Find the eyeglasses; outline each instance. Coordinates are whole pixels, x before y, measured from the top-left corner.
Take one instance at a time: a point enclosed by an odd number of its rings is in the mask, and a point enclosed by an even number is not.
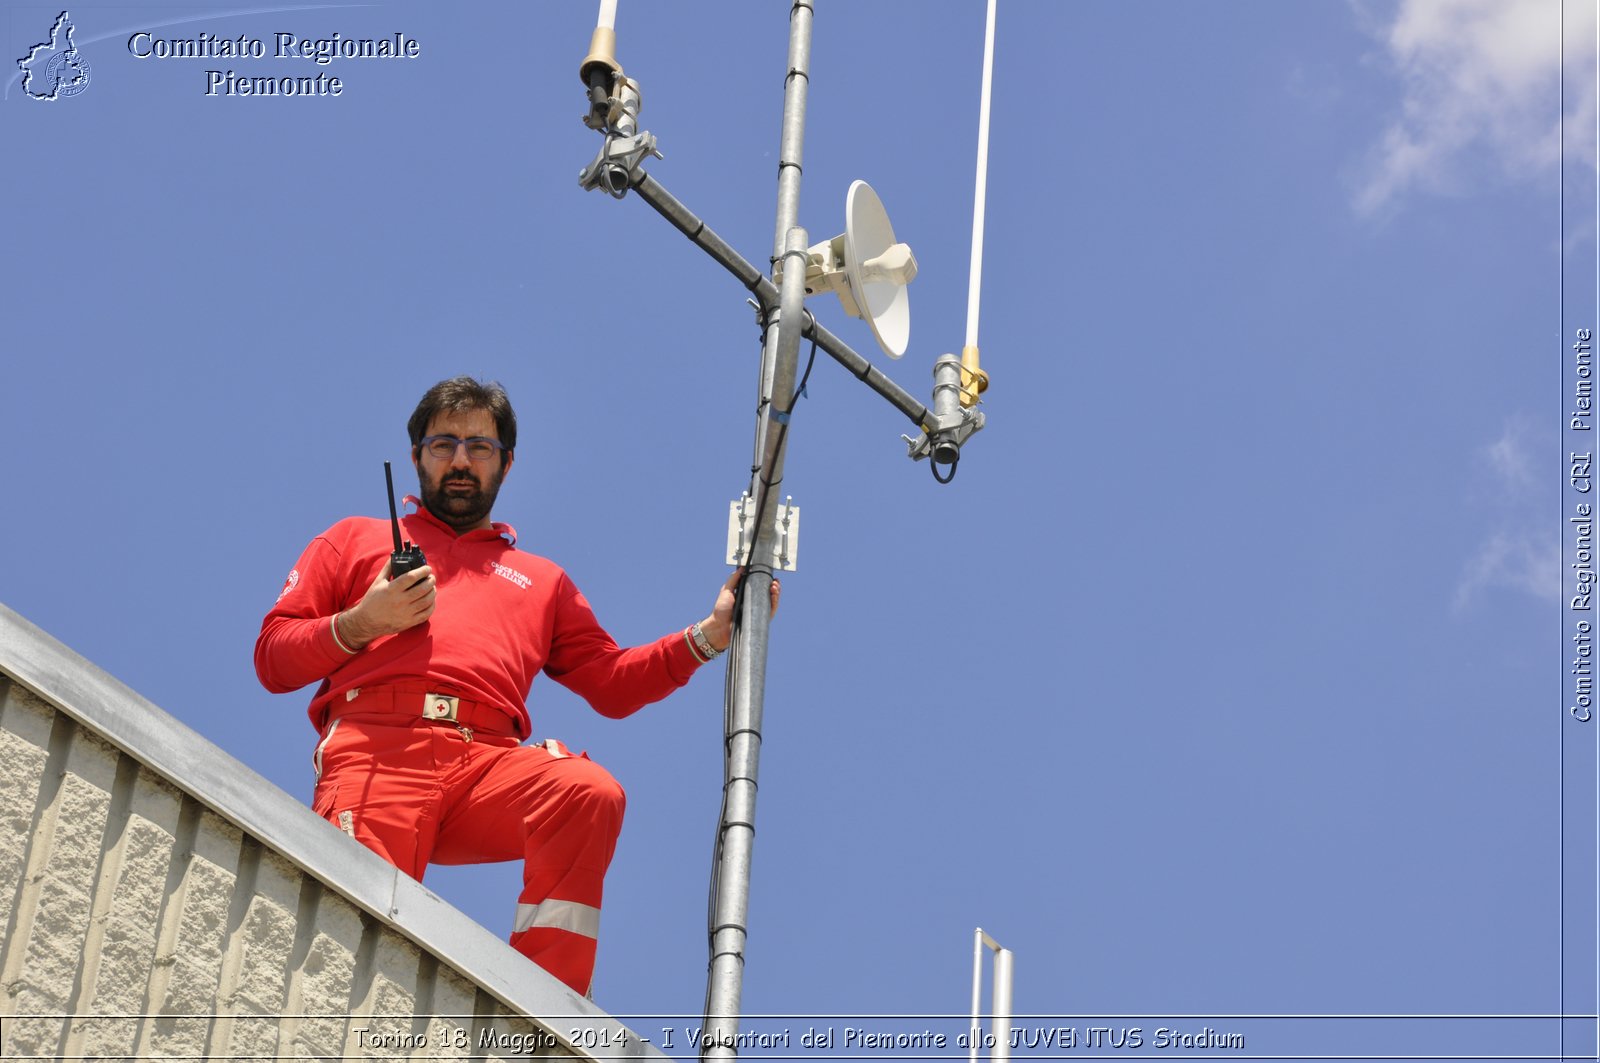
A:
[[[423,438],[418,445],[425,450],[435,459],[447,461],[453,460],[458,449],[464,445],[469,459],[474,462],[483,462],[491,460],[499,453],[508,449],[497,440],[486,437],[477,436],[464,439],[451,435],[435,435]]]

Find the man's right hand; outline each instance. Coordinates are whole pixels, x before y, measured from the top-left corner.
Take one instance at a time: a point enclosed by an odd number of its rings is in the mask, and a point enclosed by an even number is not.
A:
[[[401,632],[426,621],[433,611],[436,601],[436,585],[430,565],[415,569],[393,580],[388,579],[388,565],[386,562],[359,603],[334,619],[341,639],[352,649],[359,650],[381,636]]]

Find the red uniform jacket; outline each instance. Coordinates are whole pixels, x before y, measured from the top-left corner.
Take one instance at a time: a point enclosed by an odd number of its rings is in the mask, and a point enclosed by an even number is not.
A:
[[[503,709],[523,737],[531,734],[525,698],[540,670],[586,699],[599,713],[620,719],[685,684],[700,663],[680,632],[642,646],[622,650],[598,623],[587,601],[562,569],[549,560],[514,549],[515,531],[503,523],[459,535],[423,508],[403,518],[404,535],[422,548],[438,584],[435,610],[424,624],[379,639],[350,655],[333,637],[332,617],[358,603],[390,556],[393,538],[387,520],[355,517],[342,520],[310,543],[290,573],[277,602],[264,619],[255,650],[256,673],[268,691],[286,693],[321,680],[307,711],[320,733],[330,704],[352,688],[422,680],[432,689]]]

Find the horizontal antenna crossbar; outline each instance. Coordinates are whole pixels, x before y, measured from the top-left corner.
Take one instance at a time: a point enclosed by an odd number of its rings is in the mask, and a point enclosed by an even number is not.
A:
[[[919,427],[925,428],[930,413],[926,407],[841,340],[809,316],[801,336],[817,341],[818,346],[895,407]]]
[[[743,257],[649,175],[639,171],[633,186],[641,198],[699,247],[732,273],[746,289],[757,295],[764,311],[778,304],[777,291],[759,270]],[[764,283],[765,293],[759,290]]]
[[[746,289],[755,295],[764,316],[771,313],[779,304],[779,291],[763,273],[730,246],[697,216],[673,196],[657,181],[641,170],[636,173],[633,187],[640,197],[694,243],[735,276]],[[813,339],[822,350],[887,401],[919,427],[928,430],[929,409],[809,315],[801,332],[805,338]]]

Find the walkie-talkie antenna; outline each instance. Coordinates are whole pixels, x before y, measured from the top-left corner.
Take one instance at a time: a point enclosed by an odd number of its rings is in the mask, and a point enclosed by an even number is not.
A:
[[[389,580],[396,580],[415,568],[420,568],[428,563],[426,557],[422,557],[422,547],[400,542],[400,515],[395,510],[395,475],[386,460],[384,464],[384,481],[389,487],[389,527],[395,535],[395,552],[389,556]]]
[[[391,517],[394,552],[398,554],[404,550],[394,496],[391,464],[388,460],[384,462],[389,508]]]
[[[407,541],[403,543],[394,496],[391,462],[384,462],[394,548],[389,567],[389,579],[396,579],[403,574],[425,566],[427,562],[422,549]]]

